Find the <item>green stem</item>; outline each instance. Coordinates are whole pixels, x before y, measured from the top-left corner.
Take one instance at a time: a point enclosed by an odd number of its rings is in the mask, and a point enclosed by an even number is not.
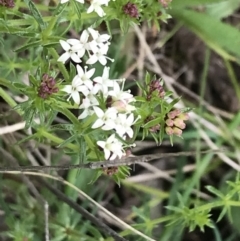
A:
[[[8,88],[17,92],[20,92],[19,89],[18,89],[11,83],[12,82],[8,80],[3,78],[0,78],[0,85],[4,86]]]
[[[38,131],[40,132],[39,133],[47,139],[52,141],[53,142],[57,144],[60,144],[64,142],[64,140],[46,131],[42,129]],[[66,144],[66,148],[67,147],[72,150],[77,151],[79,150],[79,147],[78,146],[71,143],[67,143],[69,144]]]
[[[4,91],[0,86],[0,95],[6,102],[7,103],[8,103],[12,108],[16,106],[18,104],[6,93],[8,92]],[[19,113],[18,114],[22,115],[22,112],[19,110],[15,110]]]
[[[229,60],[225,59],[225,61],[224,59],[225,65],[227,69],[228,74],[233,86],[237,96],[237,97],[240,102],[240,88],[238,82],[238,81],[235,74],[231,64]]]

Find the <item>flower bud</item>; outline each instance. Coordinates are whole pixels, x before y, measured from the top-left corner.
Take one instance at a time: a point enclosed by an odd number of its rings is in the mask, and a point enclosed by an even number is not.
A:
[[[161,3],[164,8],[167,8],[168,6],[172,1],[173,0],[159,0],[160,4]]]
[[[181,113],[181,110],[177,109],[175,110],[174,110],[168,113],[168,117],[171,119],[173,119]]]
[[[189,120],[189,114],[187,113],[181,113],[178,115],[178,119],[179,118],[185,121],[185,120]]]
[[[172,128],[168,126],[168,127],[165,128],[165,132],[166,130],[167,135],[173,135],[174,133],[173,128]]]
[[[181,128],[179,129],[183,129],[187,126],[186,125],[183,121],[183,120],[179,118],[175,118],[177,119],[173,119],[175,120],[173,121],[175,126]]]
[[[138,18],[139,15],[137,7],[135,4],[128,2],[128,3],[124,5],[122,9],[123,9],[123,12],[127,15],[128,15],[133,18]]]
[[[156,124],[156,125],[149,128],[149,131],[153,133],[155,133],[159,131],[160,129],[160,124]]]
[[[172,127],[174,125],[174,121],[171,119],[167,119],[166,121],[166,125]]]
[[[176,136],[181,136],[182,134],[182,130],[176,127],[173,127],[173,134],[178,135]]]
[[[153,80],[152,82],[151,80],[148,96],[147,94],[147,99],[150,100],[154,91],[157,91],[157,94],[159,98],[164,98],[165,94],[165,92],[161,83],[160,80]]]

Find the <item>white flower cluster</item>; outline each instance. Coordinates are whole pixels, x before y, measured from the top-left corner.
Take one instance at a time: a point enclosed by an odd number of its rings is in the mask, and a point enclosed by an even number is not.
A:
[[[91,28],[86,29],[88,30],[84,30],[79,40],[75,39],[70,39],[66,41],[60,40],[60,43],[66,52],[57,60],[64,63],[68,59],[70,58],[76,62],[81,63],[81,59],[87,52],[88,58],[85,64],[93,64],[99,61],[104,67],[102,76],[93,77],[95,72],[95,68],[88,69],[88,65],[82,68],[80,65],[76,65],[77,70],[77,74],[73,79],[71,85],[65,85],[63,90],[69,94],[68,101],[71,97],[75,103],[78,104],[80,109],[83,110],[78,119],[84,119],[94,114],[98,117],[92,126],[93,129],[100,128],[104,131],[114,130],[114,133],[105,141],[98,141],[97,144],[103,148],[106,160],[113,160],[117,157],[120,158],[125,155],[124,144],[116,138],[116,134],[124,140],[128,137],[133,138],[133,130],[130,126],[134,125],[139,117],[134,120],[134,114],[132,113],[136,108],[130,104],[135,101],[135,100],[129,89],[127,92],[123,90],[125,79],[109,79],[109,74],[110,68],[106,66],[107,59],[114,61],[107,56],[110,36],[107,34],[100,35],[99,32]],[[102,108],[104,102],[105,106]]]
[[[105,16],[105,13],[102,8],[102,5],[108,6],[108,4],[110,0],[92,0],[91,3],[90,7],[88,8],[87,13],[90,13],[94,11],[101,17]],[[70,0],[61,0],[61,2],[62,4],[67,2]],[[84,4],[84,0],[75,0],[78,2]]]

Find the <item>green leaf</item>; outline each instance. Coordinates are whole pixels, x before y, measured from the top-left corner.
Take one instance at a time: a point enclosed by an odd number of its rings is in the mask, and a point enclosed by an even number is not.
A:
[[[21,91],[25,91],[26,89],[26,88],[30,87],[26,85],[18,82],[13,82],[12,85],[17,88],[17,89]]]
[[[219,2],[212,4],[206,6],[205,8],[205,12],[209,15],[210,15],[215,18],[220,19],[225,18],[233,14],[235,10],[237,10],[239,7],[240,0],[229,0],[227,1]]]
[[[41,42],[42,41],[39,40],[29,43],[26,44],[14,50],[14,51],[18,53],[19,52],[21,52],[27,49],[29,49],[35,47],[40,46]]]
[[[155,126],[160,123],[160,122],[162,119],[162,117],[157,117],[159,118],[156,118],[150,121],[144,125],[143,124],[143,128],[149,128],[153,126]]]
[[[15,143],[15,145],[19,145],[30,140],[35,139],[33,138],[37,137],[37,133],[34,134],[29,136],[28,136]]]
[[[30,0],[24,0],[24,1],[29,8],[33,16],[38,23],[41,29],[44,30],[46,28],[46,24],[43,19],[40,12],[38,10],[34,3]]]
[[[56,124],[54,125],[53,125],[49,128],[52,130],[62,130],[73,131],[74,129],[74,125],[72,124]]]
[[[206,186],[206,189],[217,196],[218,197],[222,199],[225,197],[223,193],[216,189],[215,187],[211,186]]]
[[[221,220],[227,212],[228,210],[229,209],[225,206],[224,206],[217,220],[217,222],[221,221]]]
[[[81,12],[82,10],[79,3],[80,2],[74,1],[71,2],[74,4],[74,7],[78,17],[78,20],[81,20]]]
[[[5,27],[1,26],[0,27],[0,33],[9,33],[14,35],[14,34],[19,36],[28,37],[36,37],[36,32],[33,32],[23,28],[9,27],[6,29]]]
[[[212,49],[225,59],[236,61],[235,56],[240,57],[240,47],[239,49],[240,41],[240,33],[238,29],[227,24],[223,23],[217,19],[206,14],[184,9],[180,11],[176,9],[170,11],[172,15],[183,23],[200,38]]]
[[[76,136],[74,135],[72,136],[71,136],[60,144],[61,145],[58,145],[59,148],[64,146],[68,144],[68,143],[72,143],[76,138]],[[76,155],[76,152],[75,153]]]
[[[171,7],[174,8],[183,8],[187,6],[194,6],[198,5],[202,6],[203,5],[207,5],[213,3],[220,3],[225,1],[227,0],[173,0],[171,4]]]
[[[39,84],[39,80],[38,82],[34,76],[30,74],[29,76],[30,84],[31,82],[32,86],[37,87]]]

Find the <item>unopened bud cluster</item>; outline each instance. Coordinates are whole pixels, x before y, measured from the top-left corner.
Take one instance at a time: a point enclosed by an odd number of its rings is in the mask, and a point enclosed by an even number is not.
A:
[[[149,88],[149,91],[147,95],[147,100],[151,100],[151,97],[152,99],[154,93],[156,93],[155,96],[157,95],[157,97],[162,98],[160,99],[164,98],[165,94],[165,92],[160,80],[153,80],[155,81],[151,81]]]
[[[186,113],[182,113],[181,110],[180,110],[177,109],[172,111],[167,114],[167,118],[165,124],[166,122],[166,126],[165,130],[168,135],[174,135],[181,136],[182,134],[182,130],[185,129],[186,125],[184,122],[185,121],[189,119],[189,115]]]
[[[8,8],[14,8],[15,4],[13,0],[0,0],[0,5],[1,5]]]
[[[139,14],[138,9],[136,5],[137,4],[134,4],[129,2],[123,6],[123,12],[127,15],[128,15],[133,18],[138,18]]]
[[[59,89],[56,85],[56,80],[52,77],[47,74],[44,74],[42,77],[42,81],[39,87],[38,92],[38,96],[44,99],[48,98],[48,97],[54,93],[56,93],[60,90]]]

